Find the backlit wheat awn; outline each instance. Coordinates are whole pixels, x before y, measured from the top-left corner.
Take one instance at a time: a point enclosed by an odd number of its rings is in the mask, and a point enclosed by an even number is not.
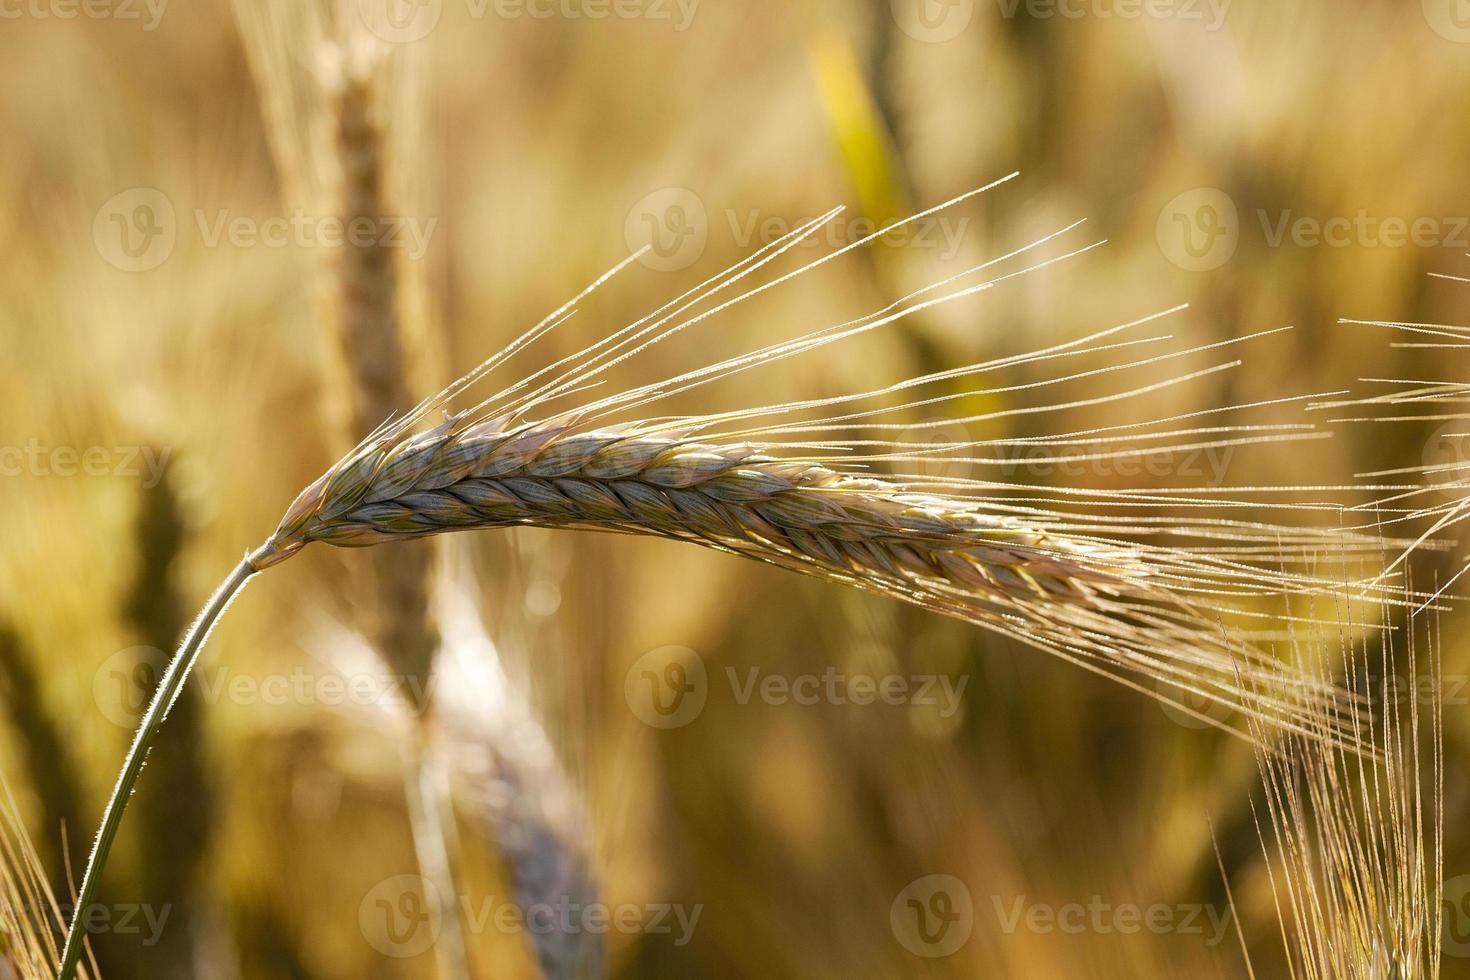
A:
[[[1304,629],[1294,641],[1302,663],[1326,676],[1343,675],[1370,705],[1361,715],[1362,741],[1374,745],[1376,757],[1346,753],[1326,740],[1290,732],[1273,751],[1256,749],[1265,807],[1250,806],[1263,852],[1286,965],[1292,980],[1433,980],[1440,976],[1442,918],[1444,773],[1441,641],[1438,616],[1410,617],[1401,629],[1385,614],[1378,624],[1353,622],[1343,606],[1339,625]],[[1382,656],[1384,684],[1374,687],[1369,663]],[[1241,934],[1249,976],[1257,976]],[[1427,650],[1427,671],[1421,674],[1419,660]]]
[[[822,228],[838,211],[816,218],[631,325],[468,406],[460,404],[468,389],[555,328],[578,301],[634,259],[627,260],[460,381],[378,428],[297,498],[269,541],[245,557],[205,608],[161,682],[118,780],[83,880],[80,905],[89,901],[149,745],[214,622],[248,579],[316,542],[353,548],[459,530],[527,525],[633,533],[687,541],[899,599],[993,629],[1167,701],[1185,697],[1229,705],[1243,718],[1292,731],[1325,732],[1328,739],[1352,740],[1351,706],[1329,682],[1287,670],[1222,621],[1261,596],[1332,591],[1332,581],[1306,572],[1312,553],[1326,548],[1334,560],[1381,547],[1375,535],[1264,526],[1221,518],[1136,517],[1129,511],[1162,503],[1209,512],[1213,493],[1034,491],[995,482],[903,474],[905,467],[937,457],[992,466],[1009,446],[1046,447],[1056,462],[1110,459],[1314,436],[1306,425],[1209,425],[1212,412],[1037,438],[963,442],[897,442],[885,434],[915,427],[891,420],[895,411],[939,405],[962,395],[923,395],[924,385],[993,376],[1018,366],[1050,363],[1062,369],[1052,381],[988,388],[991,393],[1041,387],[1203,355],[1239,341],[1164,353],[1167,336],[1147,334],[1165,313],[1042,350],[906,380],[875,392],[692,417],[660,417],[648,406],[676,394],[874,331],[924,309],[965,298],[1094,246],[1021,265],[1076,224],[909,295],[870,315],[651,384],[593,397],[611,367],[939,208],[913,217],[752,288],[734,288]],[[1130,400],[1238,365],[1226,361],[1161,381],[1041,408],[1015,408],[957,420],[963,424]],[[1075,359],[1103,351],[1134,357],[1110,368],[1065,370]],[[899,409],[861,409],[859,403],[911,391],[921,395]],[[76,953],[70,941],[61,974],[67,978]]]
[[[1322,410],[1354,409],[1352,416],[1332,421],[1358,423],[1437,423],[1440,427],[1425,450],[1425,465],[1359,474],[1361,479],[1413,478],[1414,484],[1367,506],[1384,516],[1385,523],[1415,526],[1416,536],[1405,545],[1399,557],[1385,568],[1385,575],[1400,569],[1417,548],[1428,546],[1470,518],[1470,461],[1464,449],[1470,439],[1470,383],[1454,380],[1364,378],[1363,382],[1380,387],[1382,393],[1350,399],[1327,401],[1313,407]],[[1470,327],[1440,324],[1381,321],[1342,320],[1343,324],[1376,326],[1398,331],[1413,339],[1393,343],[1394,347],[1407,349],[1456,350],[1470,349]],[[1430,601],[1450,590],[1470,568],[1468,561],[1433,594]],[[1440,278],[1464,281],[1460,277],[1432,274]],[[1441,461],[1430,462],[1431,454]]]

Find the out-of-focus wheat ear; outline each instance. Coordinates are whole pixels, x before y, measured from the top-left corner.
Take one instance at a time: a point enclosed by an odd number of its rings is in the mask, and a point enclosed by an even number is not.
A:
[[[381,232],[394,211],[389,202],[389,118],[382,108],[389,51],[375,44],[347,41],[335,60],[339,70],[328,82],[328,102],[335,125],[335,158],[340,214],[344,228],[367,227],[377,230],[367,238],[348,235],[335,270],[337,301],[335,324],[336,344],[347,407],[348,428],[343,442],[346,446],[412,407],[400,291],[402,250],[389,247]],[[371,643],[390,669],[404,679],[414,718],[427,723],[432,674],[440,640],[429,610],[434,546],[393,549],[375,553],[369,563],[376,600],[369,610]],[[443,790],[430,726],[424,723],[404,747],[405,793],[420,873],[433,880],[443,894],[458,895],[452,802]],[[435,951],[444,980],[468,978],[468,953],[455,901]]]
[[[11,727],[17,738],[27,783],[35,794],[43,816],[45,829],[41,847],[48,866],[54,869],[50,887],[63,892],[68,884],[63,873],[74,855],[65,851],[82,827],[82,781],[61,725],[47,710],[32,656],[21,637],[9,623],[0,622],[0,699]]]
[[[536,908],[589,907],[599,900],[598,878],[589,849],[581,796],[567,776],[523,686],[508,675],[493,640],[485,633],[471,602],[452,603],[443,618],[446,637],[443,680],[438,717],[447,734],[458,794],[507,868],[517,903],[525,910]],[[527,930],[536,959],[546,980],[577,980],[604,976],[605,952],[599,937],[585,929],[552,929]]]
[[[322,288],[319,310],[331,336],[326,367],[340,450],[412,407],[412,379],[428,345],[422,317],[412,318],[419,285],[392,231],[403,213],[417,150],[414,114],[401,106],[418,94],[409,51],[383,44],[366,28],[367,9],[351,4],[336,9],[320,0],[249,0],[235,4],[272,132],[272,147],[289,192],[315,214],[336,214],[347,233],[318,273]],[[358,604],[364,634],[390,671],[399,677],[416,719],[427,721],[434,660],[439,641],[430,612],[435,547],[396,548],[370,555],[354,593],[368,598]],[[424,795],[436,786],[431,733],[425,727],[405,749],[405,789],[421,869],[446,894],[455,894],[453,841],[445,836],[452,819],[450,801]],[[457,916],[451,915],[435,950],[446,978],[467,977],[466,953]]]
[[[399,254],[376,234],[365,238],[348,235],[335,270],[338,300],[334,331],[348,427],[343,441],[347,445],[413,405],[399,304]],[[336,60],[340,68],[328,89],[336,126],[335,143],[340,213],[344,227],[382,228],[392,213],[387,196],[388,142],[380,109],[379,72],[386,56],[380,48],[347,45]],[[398,673],[417,681],[410,690],[425,692],[438,640],[428,611],[433,553],[425,547],[375,554],[372,564],[377,600],[373,605],[372,637],[381,654]]]
[[[21,821],[8,781],[0,774],[0,878],[0,977],[11,980],[56,980],[58,955],[58,934],[66,925],[61,907],[49,882],[43,865]],[[97,980],[100,974],[88,943],[83,964],[77,967],[76,976],[82,980]]]
[[[209,746],[204,719],[205,702],[198,687],[184,687],[169,714],[170,739],[150,753],[150,780],[138,791],[136,804],[143,824],[139,837],[141,851],[140,888],[147,901],[171,909],[168,925],[147,950],[149,976],[187,976],[196,971],[199,960],[194,940],[199,935],[197,914],[204,899],[199,887],[215,813],[215,793],[210,779]],[[142,495],[134,533],[136,565],[122,612],[138,640],[156,652],[156,676],[163,674],[167,657],[188,625],[186,607],[175,582],[175,564],[188,535],[187,520],[167,473],[156,486]]]
[[[415,372],[425,367],[428,331],[419,316],[421,284],[391,222],[406,218],[417,156],[415,113],[409,110],[420,89],[411,46],[386,45],[364,28],[367,9],[316,0],[239,0],[234,7],[258,89],[272,153],[288,204],[318,218],[336,216],[345,231],[341,247],[317,249],[318,310],[326,335],[324,367],[338,450],[412,407]],[[357,582],[367,634],[394,671],[421,681],[428,678],[437,641],[427,612],[433,557],[429,549],[413,548],[375,556],[367,562],[372,581]]]

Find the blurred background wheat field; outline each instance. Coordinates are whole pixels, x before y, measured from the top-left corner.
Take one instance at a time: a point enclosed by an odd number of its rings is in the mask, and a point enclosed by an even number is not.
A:
[[[1469,275],[1470,21],[1459,2],[914,0],[780,3],[763,0],[362,0],[325,15],[326,3],[0,0],[1,332],[10,361],[0,402],[0,497],[11,515],[0,553],[0,762],[51,888],[64,896],[165,653],[227,567],[361,431],[353,395],[386,371],[414,401],[497,350],[639,246],[654,247],[560,328],[546,359],[577,351],[838,203],[849,207],[798,261],[1019,169],[1020,177],[612,371],[616,385],[643,383],[853,317],[1078,219],[1107,247],[848,344],[701,392],[699,410],[871,390],[917,374],[1042,348],[1187,302],[1168,328],[1183,347],[1294,325],[1242,348],[1246,368],[1158,394],[1153,416],[1358,388],[1361,377],[1464,381],[1459,352],[1406,348],[1339,318],[1466,324],[1470,286],[1430,274]],[[1250,747],[1176,710],[961,622],[672,542],[528,529],[384,546],[387,557],[320,548],[254,585],[221,626],[152,756],[87,928],[102,977],[1150,977],[1247,975],[1236,920],[1260,977],[1287,975],[1270,873],[1259,836],[1261,771]],[[1070,469],[1029,457],[986,477],[1037,487],[1340,485],[1363,473],[1467,458],[1463,423],[1341,424],[1295,405],[1278,417],[1319,422],[1332,439],[1178,456],[1162,471],[1117,461]],[[1437,686],[1361,638],[1369,685],[1444,710],[1444,976],[1470,976],[1470,853],[1464,845],[1470,653],[1453,610],[1439,622]],[[398,348],[350,362],[335,329],[389,277]],[[1108,408],[1082,407],[1041,423],[1022,414],[944,432],[946,440],[1021,437],[1109,424]],[[383,216],[368,249],[325,241],[340,193],[360,177]],[[373,158],[365,163],[341,129],[360,58],[369,63]],[[571,949],[515,910],[537,891],[579,904]],[[643,691],[645,678],[677,678],[697,696],[664,715]],[[1447,579],[1464,563],[1456,541],[1415,568],[1419,584]],[[956,417],[1026,407],[1020,391],[959,401]],[[436,656],[378,660],[386,637]],[[852,680],[893,685],[894,697],[853,698]],[[1067,387],[1077,401],[1110,389],[1102,376]],[[1007,382],[1044,382],[1050,366],[1019,366]]]

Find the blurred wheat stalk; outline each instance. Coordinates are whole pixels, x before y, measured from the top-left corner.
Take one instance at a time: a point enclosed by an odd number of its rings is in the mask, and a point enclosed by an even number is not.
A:
[[[378,230],[413,206],[422,168],[421,67],[409,48],[381,44],[366,26],[372,12],[325,2],[236,4],[269,122],[273,148],[289,194],[318,214],[337,213],[347,229],[363,223]],[[333,325],[334,357],[328,362],[338,390],[346,446],[410,406],[414,377],[424,377],[434,344],[417,296],[422,289],[422,266],[405,262],[401,248],[354,238],[332,254],[323,274],[322,316]],[[445,895],[459,895],[454,805],[429,695],[442,643],[432,613],[434,549],[405,548],[375,553],[369,565],[374,600],[366,605],[370,644],[417,699],[408,707],[416,722],[404,745],[405,788],[420,868]],[[488,827],[525,903],[555,899],[524,883],[540,884],[537,868],[548,863],[587,867],[578,826],[560,826],[550,834],[534,802],[507,809]],[[487,772],[483,758],[466,772],[526,794],[571,792],[554,762],[528,763],[516,735],[534,714],[515,685],[505,684],[499,708],[513,716],[500,723],[459,728],[456,738],[472,732],[495,764]],[[450,979],[469,976],[468,952],[454,902],[436,949],[442,974]],[[531,937],[548,978],[579,976],[580,960],[568,958],[559,935],[538,931]],[[493,643],[471,645],[475,655],[499,662]]]

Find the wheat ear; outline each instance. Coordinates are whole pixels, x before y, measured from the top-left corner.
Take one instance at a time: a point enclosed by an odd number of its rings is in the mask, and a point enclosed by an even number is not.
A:
[[[1007,272],[991,272],[1052,242],[1076,224],[906,296],[867,316],[668,379],[553,411],[556,401],[583,396],[608,370],[646,349],[940,209],[934,207],[707,308],[691,313],[813,235],[841,210],[820,216],[636,322],[422,431],[421,423],[563,321],[577,301],[633,261],[631,257],[471,373],[375,431],[298,497],[268,542],[242,560],[207,607],[166,672],[127,758],[82,881],[82,905],[90,899],[148,747],[213,622],[248,579],[316,542],[356,547],[467,529],[528,525],[634,533],[687,541],[899,599],[990,628],[1167,701],[1175,700],[1150,684],[1201,697],[1275,728],[1318,735],[1316,708],[1332,719],[1326,738],[1353,743],[1353,702],[1328,682],[1287,669],[1225,627],[1229,604],[1284,592],[1318,593],[1337,584],[1277,566],[1306,562],[1313,547],[1376,553],[1379,537],[1321,533],[1228,520],[1120,519],[1093,509],[1074,514],[1041,506],[999,483],[872,476],[864,467],[934,458],[995,462],[972,454],[1007,441],[903,444],[843,437],[843,431],[902,428],[867,410],[808,419],[812,410],[855,402],[864,395],[791,403],[709,416],[613,421],[613,417],[740,372],[825,348],[1087,251],[1093,244]],[[1143,433],[1100,429],[1060,434],[1046,443],[1079,460],[1307,437],[1294,426],[1215,426]],[[1042,351],[909,379],[870,396],[1164,340],[1115,340],[1118,335],[1159,319],[1149,317]],[[1049,411],[1140,398],[1165,386],[1237,366],[1238,360],[1107,396],[1058,404]],[[1169,493],[1113,493],[1105,502],[1124,509],[1157,503]],[[1137,368],[1225,346],[1209,345],[1123,364]],[[1183,438],[1151,448],[1108,448],[1130,434],[1144,441]],[[72,925],[60,980],[71,980],[78,929]],[[1147,540],[1172,534],[1192,540],[1195,548],[1170,547]],[[919,399],[900,408],[926,407],[960,395]],[[1172,498],[1184,507],[1209,506],[1199,495]],[[1004,184],[1012,175],[939,207]],[[1214,722],[1200,710],[1179,703],[1179,709]],[[1079,370],[1063,382],[1102,374]]]
[[[411,403],[403,331],[400,320],[396,250],[374,241],[344,244],[335,269],[338,297],[336,344],[348,409],[349,444],[394,412]],[[379,49],[344,46],[335,61],[340,66],[331,85],[336,123],[336,160],[340,174],[340,209],[345,227],[364,220],[375,224],[390,214],[386,189],[387,137],[378,104],[377,79],[392,74],[379,68],[386,54]],[[371,563],[374,593],[372,635],[377,650],[398,673],[419,680],[411,689],[424,692],[439,641],[430,618],[429,603],[432,551],[418,548],[413,555],[381,556]],[[428,705],[416,703],[415,708],[421,715]]]

